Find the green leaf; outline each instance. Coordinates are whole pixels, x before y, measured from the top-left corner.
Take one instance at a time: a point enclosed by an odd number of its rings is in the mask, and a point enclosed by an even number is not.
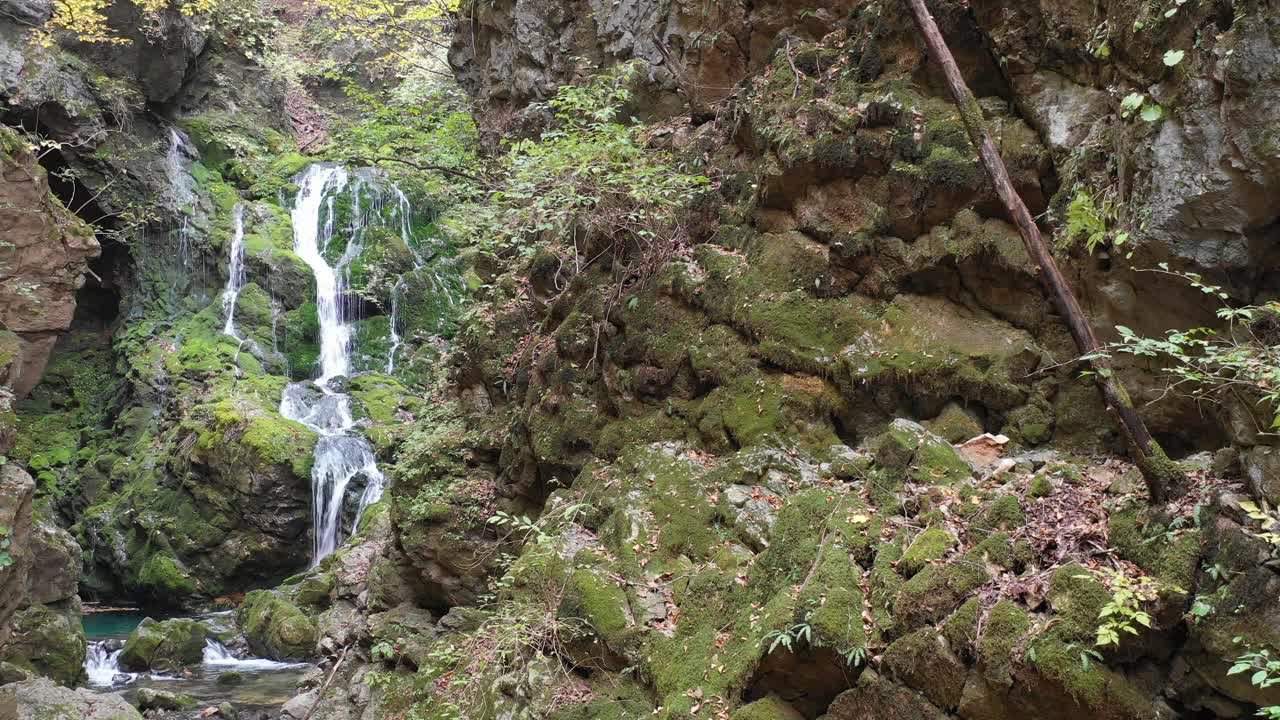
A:
[[[1164,113],[1163,109],[1160,105],[1153,102],[1145,105],[1140,113],[1143,120],[1150,123],[1154,123],[1160,121],[1163,117]]]
[[[1181,63],[1185,55],[1185,52],[1181,50],[1170,50],[1165,53],[1163,57],[1164,64],[1169,67],[1174,67]]]

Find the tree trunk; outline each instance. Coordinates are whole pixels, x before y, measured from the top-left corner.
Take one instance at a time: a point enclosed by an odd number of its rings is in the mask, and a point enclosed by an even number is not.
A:
[[[1091,366],[1097,387],[1108,410],[1118,422],[1131,446],[1146,483],[1152,504],[1161,504],[1185,490],[1185,475],[1177,464],[1171,461],[1150,434],[1119,379],[1115,376],[1108,358],[1099,356],[1100,346],[1091,326],[1072,290],[1058,268],[1030,212],[1014,188],[1006,167],[986,127],[981,110],[968,87],[924,0],[905,0],[932,56],[941,65],[948,87],[970,137],[1003,204],[1017,226],[1029,256],[1038,268],[1041,282],[1069,330],[1080,352]]]

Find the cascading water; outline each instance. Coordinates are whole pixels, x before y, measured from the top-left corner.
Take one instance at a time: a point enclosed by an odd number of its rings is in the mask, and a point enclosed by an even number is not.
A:
[[[352,203],[351,233],[341,256],[331,266],[324,256],[333,239],[335,228],[334,197],[347,190],[351,178],[343,168],[319,163],[306,169],[296,181],[300,188],[292,212],[296,254],[312,269],[316,284],[316,302],[320,331],[319,377],[314,382],[289,385],[282,396],[280,414],[304,424],[319,434],[312,473],[313,565],[335,551],[342,538],[342,504],[348,485],[360,475],[366,482],[356,517],[381,497],[385,480],[378,468],[371,444],[355,430],[348,396],[335,386],[335,379],[349,375],[352,331],[345,304],[349,285],[348,266],[361,252],[366,220],[377,216],[378,205],[361,207],[362,190],[368,184],[360,176],[349,192]]]
[[[228,282],[223,294],[222,301],[225,317],[223,333],[240,340],[240,338],[235,328],[234,319],[235,308],[238,297],[246,282],[246,276],[244,264],[244,221],[245,205],[237,204],[233,211],[233,234],[230,247]]]
[[[207,639],[202,655],[202,664],[211,667],[241,671],[255,671],[272,670],[303,666],[306,663],[291,663],[274,661],[262,658],[238,658],[223,644],[213,639]]]
[[[405,283],[403,276],[398,279],[391,292],[391,312],[389,320],[389,334],[391,342],[386,368],[388,374],[394,373],[396,355],[402,343],[402,338],[399,331],[399,321],[400,299]]]
[[[123,682],[130,682],[136,678],[138,674],[125,672],[119,667],[118,659],[123,650],[122,646],[113,650],[107,642],[90,642],[88,647],[84,666],[88,682],[91,686],[107,688],[119,683],[117,679],[123,677]]]

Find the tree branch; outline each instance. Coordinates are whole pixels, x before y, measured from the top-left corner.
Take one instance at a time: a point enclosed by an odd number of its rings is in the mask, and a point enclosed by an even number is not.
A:
[[[1172,495],[1177,496],[1185,490],[1186,474],[1169,459],[1151,435],[1101,349],[1099,342],[1073,291],[1059,269],[1027,207],[1015,190],[1006,166],[986,127],[981,109],[965,82],[958,66],[924,0],[905,0],[929,51],[942,68],[946,82],[963,122],[1000,199],[1018,227],[1028,254],[1039,270],[1039,278],[1071,334],[1079,350],[1091,366],[1098,390],[1109,411],[1117,420],[1135,454],[1153,504],[1162,504]]]

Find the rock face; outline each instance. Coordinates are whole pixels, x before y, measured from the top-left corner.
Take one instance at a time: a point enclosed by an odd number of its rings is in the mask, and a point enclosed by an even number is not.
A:
[[[142,720],[142,715],[118,694],[97,692],[85,689],[73,690],[58,686],[46,679],[41,678],[0,686],[0,708],[14,708],[17,714],[11,716],[19,720]]]
[[[46,172],[17,135],[6,127],[0,130],[0,229],[0,266],[4,275],[0,285],[0,320],[7,330],[17,334],[19,345],[16,353],[3,358],[4,377],[0,377],[20,397],[25,395],[40,381],[59,334],[69,329],[76,307],[76,291],[83,285],[88,260],[99,255],[100,247],[90,228],[70,212],[51,194]]]
[[[12,464],[0,466],[0,527],[7,528],[7,534],[3,539],[8,541],[7,548],[0,550],[11,561],[0,566],[0,657],[6,656],[11,630],[11,623],[14,613],[26,603],[27,589],[27,579],[32,566],[31,537],[31,505],[35,489],[35,483],[28,474]]]
[[[77,596],[78,580],[81,569],[81,548],[68,531],[44,519],[34,525],[31,538],[32,550],[35,560],[28,575],[29,597],[31,603],[48,604],[69,600]]]
[[[0,663],[19,673],[44,675],[64,685],[75,685],[82,677],[87,645],[80,618],[81,610],[78,596],[79,548],[67,532],[42,519],[33,521],[31,506],[35,485],[29,475],[15,465],[7,464],[0,468],[0,526],[6,529],[7,548],[0,549],[12,562],[0,568]]]
[[[682,103],[679,94],[702,110],[727,96],[744,77],[763,68],[781,34],[817,39],[829,30],[836,2],[820,2],[810,6],[802,19],[787,1],[759,3],[746,7],[684,5],[663,0],[628,0],[612,3],[589,0],[549,3],[532,0],[502,0],[494,3],[471,3],[460,23],[449,57],[460,83],[474,97],[491,106],[519,109],[531,101],[548,98],[557,87],[591,68],[637,58],[648,63],[647,96],[636,105],[649,117],[678,114]]]

